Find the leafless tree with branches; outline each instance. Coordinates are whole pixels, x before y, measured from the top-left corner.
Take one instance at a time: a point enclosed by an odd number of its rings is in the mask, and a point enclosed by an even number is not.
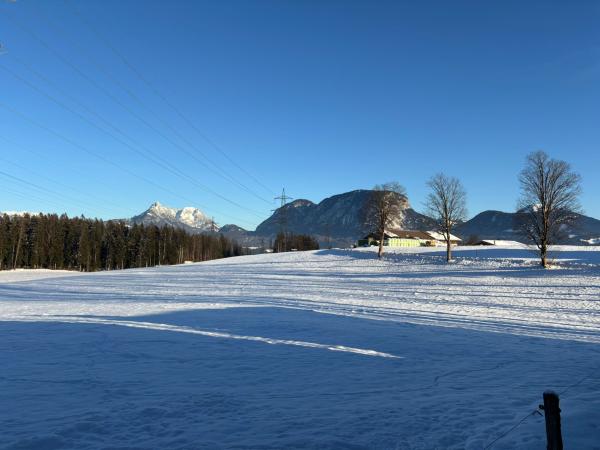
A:
[[[581,189],[581,176],[573,171],[566,161],[551,159],[544,151],[536,151],[527,156],[525,168],[520,172],[519,179],[521,196],[518,202],[518,211],[516,217],[516,228],[538,248],[542,267],[547,267],[547,256],[549,246],[558,243],[567,228],[575,224],[581,211],[579,200]]]
[[[379,242],[378,257],[382,258],[385,232],[390,226],[400,226],[403,218],[403,212],[407,204],[406,189],[397,182],[388,182],[374,187],[366,203],[363,211],[364,215],[365,228],[379,236]]]
[[[447,262],[451,261],[451,234],[455,226],[466,219],[467,212],[466,205],[466,192],[462,184],[457,178],[449,177],[442,173],[439,173],[431,177],[427,184],[430,190],[426,203],[427,214],[435,220],[437,231],[443,235],[446,244]]]

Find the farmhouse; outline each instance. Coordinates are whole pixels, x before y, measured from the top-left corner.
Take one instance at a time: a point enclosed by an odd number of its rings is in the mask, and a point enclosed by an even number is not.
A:
[[[431,246],[437,246],[446,245],[445,240],[443,235],[434,231],[426,231],[404,230],[395,229],[391,230],[386,230],[384,234],[384,246],[395,247],[408,247]],[[371,233],[358,241],[356,246],[364,246],[379,245],[380,236],[375,233]],[[451,245],[458,245],[461,241],[461,239],[451,234]]]

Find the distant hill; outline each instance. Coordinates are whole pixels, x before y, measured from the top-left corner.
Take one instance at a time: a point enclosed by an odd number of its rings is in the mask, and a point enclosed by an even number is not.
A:
[[[506,240],[513,240],[521,242],[527,242],[514,228],[515,224],[516,213],[511,213],[489,210],[480,213],[471,219],[456,227],[456,234],[465,241],[470,238]],[[575,225],[564,231],[565,237],[561,244],[567,244],[578,245],[595,244],[600,241],[600,220],[580,214]]]
[[[257,226],[255,235],[266,236],[274,236],[279,232],[282,217],[284,217],[289,232],[314,235],[324,246],[330,243],[337,246],[349,246],[366,233],[363,223],[362,210],[372,192],[368,190],[356,190],[328,197],[317,204],[305,199],[296,200],[275,211],[273,215]],[[403,228],[414,229],[430,228],[433,220],[411,209],[407,198],[403,197],[404,215]],[[398,217],[397,224],[402,223]]]
[[[269,247],[271,237],[267,236],[259,236],[253,231],[249,231],[234,224],[227,224],[220,227],[219,232],[228,238],[234,240],[241,245],[247,247]]]
[[[515,219],[515,213],[510,213],[492,210],[488,210],[480,213],[469,220],[457,226],[455,229],[456,234],[464,240],[474,237],[481,239],[514,240],[521,241],[518,235],[513,228]]]

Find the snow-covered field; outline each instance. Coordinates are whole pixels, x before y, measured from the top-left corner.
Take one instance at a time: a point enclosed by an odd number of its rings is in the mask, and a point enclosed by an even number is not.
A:
[[[439,249],[398,249],[380,262],[370,249],[259,255],[187,265],[91,274],[39,271],[0,272],[0,447],[17,449],[102,448],[137,449],[257,448],[364,449],[483,449],[524,419],[521,424],[493,444],[492,448],[545,449],[544,420],[534,412],[546,388],[560,392],[565,448],[600,448],[600,248],[556,248],[554,269],[543,271],[527,248],[474,248],[455,251],[456,260],[447,266]]]

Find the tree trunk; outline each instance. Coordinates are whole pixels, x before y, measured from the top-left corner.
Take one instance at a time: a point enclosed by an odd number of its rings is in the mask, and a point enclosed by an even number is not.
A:
[[[17,242],[14,254],[13,266],[13,270],[17,268],[18,259],[23,236],[24,232],[24,226],[20,226],[19,233]]]
[[[383,254],[383,246],[384,242],[385,230],[381,233],[380,239],[378,253],[378,257],[381,258]]]
[[[541,264],[543,268],[547,268],[547,248],[545,244],[544,243],[541,247],[540,252],[541,260]]]
[[[447,249],[447,262],[450,262],[452,257],[451,243],[450,238],[447,238],[447,243],[446,241]]]

